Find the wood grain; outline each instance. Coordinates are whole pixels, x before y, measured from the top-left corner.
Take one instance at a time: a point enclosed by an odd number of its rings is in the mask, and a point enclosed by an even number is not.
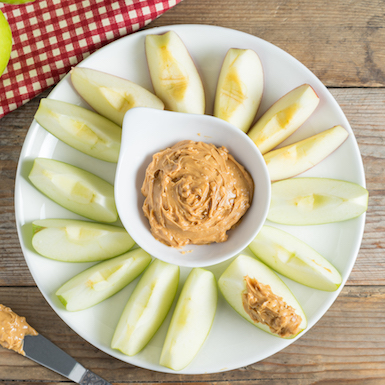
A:
[[[380,87],[385,85],[385,30],[384,26],[385,4],[384,0],[352,0],[344,1],[322,0],[288,0],[254,1],[247,0],[229,1],[185,0],[153,22],[149,27],[174,24],[210,24],[239,30],[254,35],[274,44],[288,52],[308,67],[329,87],[365,86]]]
[[[367,384],[385,383],[385,286],[359,286],[357,287],[345,287],[336,301],[322,319],[300,339],[282,351],[258,363],[236,370],[221,373],[189,376],[185,375],[157,373],[132,366],[108,356],[84,341],[78,336],[54,313],[36,288],[0,288],[0,298],[16,312],[25,316],[30,324],[86,367],[110,381],[116,383],[166,383],[234,384],[241,385],[256,381],[269,384],[322,384],[326,380],[328,384],[347,383]],[[0,379],[7,381],[62,381],[62,377],[44,368],[13,352],[0,348]]]

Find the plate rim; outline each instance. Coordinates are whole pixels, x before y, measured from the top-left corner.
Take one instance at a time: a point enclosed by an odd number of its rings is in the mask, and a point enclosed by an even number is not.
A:
[[[60,309],[56,309],[55,305],[49,296],[41,290],[29,261],[25,254],[29,251],[25,248],[21,226],[19,210],[21,206],[20,202],[21,196],[20,181],[22,177],[21,172],[22,165],[25,159],[23,155],[27,152],[28,145],[32,143],[32,137],[39,127],[36,121],[32,119],[20,153],[15,176],[14,202],[15,214],[15,219],[19,241],[25,261],[38,289],[50,306],[66,325],[82,338],[89,343],[110,356],[130,364],[144,369],[173,374],[185,374],[187,375],[215,373],[232,370],[261,361],[252,359],[240,365],[236,365],[219,370],[199,372],[195,371],[184,370],[176,372],[167,368],[162,367],[157,369],[148,366],[144,366],[129,362],[131,356],[126,360],[112,354],[105,349],[99,346],[98,342],[92,342],[83,335],[83,333],[79,333],[73,325],[64,320],[60,314]],[[297,64],[314,77],[318,82],[317,86],[323,87],[324,91],[328,93],[335,108],[339,110],[345,120],[345,123],[354,140],[354,148],[360,168],[359,172],[360,176],[360,184],[364,187],[366,187],[365,175],[362,158],[354,133],[342,109],[328,89],[318,78],[312,71],[292,55],[279,47],[263,39],[245,32],[230,28],[212,25],[200,24],[172,24],[174,25],[161,26],[144,29],[117,39],[107,44],[82,60],[76,65],[83,65],[93,58],[93,56],[114,45],[118,45],[121,40],[127,40],[151,33],[158,33],[161,31],[195,28],[203,28],[219,30],[226,30],[232,33],[236,33],[256,39],[277,49],[282,53],[291,57]],[[354,247],[353,257],[347,269],[345,278],[338,289],[330,295],[323,306],[327,309],[323,311],[318,310],[313,318],[312,322],[309,322],[307,327],[299,336],[287,341],[285,348],[279,347],[262,359],[265,359],[287,347],[305,334],[324,316],[338,297],[350,275],[357,258],[363,238],[366,216],[366,212],[357,219],[356,229],[360,236]],[[69,74],[68,72],[53,88],[47,97],[49,98],[62,83],[67,81]]]

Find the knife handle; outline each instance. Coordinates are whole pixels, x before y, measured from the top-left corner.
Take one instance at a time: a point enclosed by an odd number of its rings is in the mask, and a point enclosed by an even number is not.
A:
[[[80,385],[111,385],[111,384],[102,378],[91,371],[87,369],[83,376],[82,377],[79,382]]]

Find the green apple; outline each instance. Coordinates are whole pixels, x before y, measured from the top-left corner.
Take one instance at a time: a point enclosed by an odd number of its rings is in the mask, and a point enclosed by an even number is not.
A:
[[[315,110],[319,102],[319,98],[311,86],[306,83],[289,92],[272,105],[262,116],[250,130],[248,134],[260,150],[263,155],[272,149],[282,142],[302,125],[305,121]]]
[[[0,11],[0,77],[7,66],[8,62],[10,58],[12,47],[12,33],[8,22],[1,10]]]
[[[189,113],[204,114],[205,110],[205,95],[201,79],[196,67],[187,49],[182,41],[175,32],[171,31],[161,35],[147,35],[145,41],[146,56],[151,79],[156,95],[164,102],[166,109],[173,111]]]
[[[270,178],[273,181],[290,178],[302,173],[316,165],[338,148],[347,138],[349,134],[343,127],[338,125],[315,135],[295,143],[269,152],[263,155],[269,172]]]
[[[36,0],[1,0],[0,2],[3,3],[11,4],[14,5],[23,4],[33,2]]]
[[[159,98],[144,88],[128,80],[103,72],[91,69],[79,67],[74,67],[71,71],[71,80],[75,89],[86,102],[99,113],[120,126],[122,125],[124,116],[127,111],[134,107],[148,107],[158,109],[164,109],[164,104]]]
[[[110,162],[117,162],[119,155],[121,136],[122,131],[120,126],[115,123],[96,113],[81,107],[68,103],[51,99],[41,99],[39,107],[35,115],[35,120],[44,128],[59,139],[78,150],[96,158]]]
[[[45,219],[32,222],[33,233],[32,240],[32,244],[35,250],[44,257],[56,260],[68,262],[89,262],[105,260],[119,255],[129,250],[135,243],[134,241],[124,228],[115,226],[85,221],[66,219]]]
[[[239,255],[228,267],[221,276],[218,281],[219,288],[227,302],[244,318],[251,323],[261,329],[275,336],[280,336],[271,331],[269,325],[264,323],[254,321],[245,310],[243,304],[243,295],[246,291],[246,276],[256,280],[261,284],[270,286],[272,293],[281,298],[285,304],[293,308],[296,314],[301,317],[301,321],[297,335],[307,327],[307,319],[299,303],[286,285],[271,269],[261,262],[251,257],[244,255]],[[284,338],[294,338],[296,335],[291,335]]]
[[[218,81],[215,99],[214,110],[214,116],[229,122],[242,130],[242,131],[247,132],[259,108],[262,97],[264,86],[264,75],[261,62],[257,54],[252,49],[240,49],[230,48],[226,55],[221,70]]]
[[[193,359],[196,355],[206,339],[210,331],[215,316],[217,305],[217,287],[215,278],[212,272],[201,268],[193,268],[185,282],[174,311],[164,343],[160,358],[160,364],[174,370],[180,370],[187,366]]]
[[[340,180],[324,178],[294,178],[272,183],[271,190],[271,201],[267,219],[273,222],[290,225],[315,225],[343,221],[358,217],[367,210],[368,204],[368,191],[363,187],[357,184]]]
[[[155,260],[144,273],[129,299],[116,328],[111,344],[112,348],[120,350],[125,354],[131,356],[136,354],[144,348],[162,324],[170,309],[177,291],[179,279],[179,267],[159,260]]]
[[[151,256],[139,248],[122,255],[99,263],[83,271],[69,280],[56,291],[56,295],[68,311],[79,311],[93,306],[110,297],[122,289],[126,286],[142,273],[152,260]]]
[[[75,213],[96,221],[107,222],[115,222],[118,217],[114,196],[114,187],[109,183],[103,179],[89,172],[66,163],[52,159],[40,158],[36,158],[30,173],[29,178],[33,185],[44,194],[57,203],[67,209]]]
[[[250,250],[261,260],[272,269],[289,278],[304,285],[317,289],[327,291],[334,291],[339,287],[342,282],[342,278],[340,274],[334,266],[322,256],[307,244],[290,234],[282,230],[270,226],[264,225],[256,237],[249,245]]]

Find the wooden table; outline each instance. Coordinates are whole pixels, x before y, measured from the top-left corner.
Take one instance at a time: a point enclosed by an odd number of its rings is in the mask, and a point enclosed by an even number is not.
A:
[[[74,333],[54,312],[46,302],[35,285],[23,257],[16,232],[14,212],[14,188],[15,172],[22,144],[39,102],[39,97],[0,120],[0,302],[6,304],[28,319],[30,323],[86,367],[113,383],[159,384],[189,383],[194,384],[278,384],[282,385],[323,384],[385,384],[385,173],[385,2],[381,0],[272,0],[268,1],[242,0],[185,0],[152,23],[149,27],[173,24],[211,24],[240,30],[264,39],[284,49],[310,68],[330,90],[342,108],[351,124],[362,154],[370,198],[364,237],[357,261],[346,286],[325,316],[303,337],[281,352],[260,362],[240,369],[222,373],[192,376],[162,374],[138,368],[112,358],[96,349]],[[40,382],[60,384],[66,382],[64,378],[10,351],[0,348],[0,382],[9,384],[14,381],[29,384]]]

